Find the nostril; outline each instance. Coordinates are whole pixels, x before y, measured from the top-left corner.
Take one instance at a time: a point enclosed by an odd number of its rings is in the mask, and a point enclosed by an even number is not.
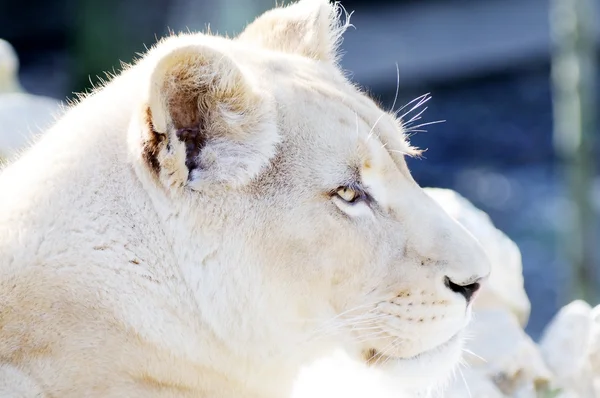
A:
[[[480,283],[476,282],[471,284],[461,285],[455,283],[449,278],[445,276],[445,285],[451,290],[456,293],[462,294],[469,303],[474,295],[480,288]]]

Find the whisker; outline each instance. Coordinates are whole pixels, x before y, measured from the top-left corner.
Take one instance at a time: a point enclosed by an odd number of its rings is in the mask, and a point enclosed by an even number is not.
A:
[[[463,352],[467,353],[481,360],[486,363],[487,363],[487,360],[484,358],[476,354],[472,351],[468,349],[463,348]]]
[[[376,366],[380,363],[383,358],[385,358],[383,363],[382,364],[382,365],[386,363],[387,363],[388,359],[387,353],[389,352],[396,347],[396,343],[399,339],[399,337],[396,337],[396,338],[386,345],[383,350],[377,353],[376,356],[378,357],[374,364]]]
[[[410,124],[415,122],[421,119],[421,115],[429,108],[427,106],[422,109],[409,120],[406,122],[402,124],[405,126],[409,126]],[[403,116],[404,116],[410,112],[411,111],[409,111],[400,118],[402,121]]]
[[[396,115],[401,111],[412,104],[416,101],[420,101],[418,102],[422,105],[421,101],[426,97],[430,95],[431,94],[428,93],[424,94],[415,98],[395,111],[394,114]],[[421,105],[418,104],[414,106],[417,108]],[[410,113],[410,110],[409,112],[406,113]]]
[[[397,346],[398,341],[402,340],[401,339],[400,337],[396,337],[391,343],[389,348],[385,350],[383,354],[382,353],[382,358],[385,358],[382,364],[382,366],[387,364],[392,358],[391,356],[387,355],[391,350],[396,348]]]
[[[344,316],[345,315],[354,311],[365,308],[366,307],[372,307],[376,306],[379,302],[379,300],[374,302],[366,304],[359,305],[344,311],[340,313],[329,319],[328,320],[328,321],[332,321]],[[367,314],[375,310],[375,308],[373,308],[367,312]]]
[[[420,97],[417,97],[418,101],[415,105],[414,105],[407,111],[397,118],[401,120],[407,115],[419,108],[428,102],[432,97],[428,95],[430,94],[426,94]],[[404,106],[397,111],[395,113],[396,117],[400,111],[404,109]],[[414,102],[415,100],[411,101]],[[411,103],[407,104],[408,105]]]
[[[472,395],[469,387],[465,377],[464,374],[460,368],[458,368],[458,371],[461,376],[462,379],[464,383],[468,393],[469,398],[472,398]]]
[[[353,331],[361,331],[374,330],[381,329],[381,327],[379,326],[370,326],[366,327],[361,327],[355,328],[357,327],[352,327],[348,330]]]
[[[326,337],[332,337],[336,335],[344,332],[348,332],[366,330],[371,330],[382,329],[379,327],[371,326],[367,327],[363,327],[355,328],[347,327],[352,324],[340,323],[335,325],[328,329],[324,329],[312,334],[306,339],[305,343],[318,341]],[[361,337],[367,341],[373,336],[384,333],[384,330],[380,330],[375,332],[371,332]],[[372,324],[373,320],[368,322]],[[378,318],[374,319],[374,320],[378,320]]]
[[[339,318],[341,318],[349,313],[360,309],[364,307],[373,306],[379,302],[368,304],[355,307],[338,314],[330,318],[325,319],[321,318],[304,318],[294,321],[299,322],[320,322],[324,324],[332,321],[336,321]],[[369,316],[372,312],[377,309],[374,307],[368,311],[363,314],[358,315],[354,317],[346,318],[351,319]]]
[[[375,322],[376,321],[382,320],[389,319],[396,316],[390,314],[379,314],[375,316],[365,317],[361,318],[357,317],[354,319],[350,318],[346,320],[344,320],[345,322],[344,323],[348,325],[362,325]]]
[[[418,124],[420,125],[412,126],[402,126],[405,127],[409,127],[409,129],[405,131],[410,132],[415,131],[414,129],[430,125],[438,124],[446,122],[446,120],[438,120],[436,121],[429,122]]]
[[[400,84],[399,70],[398,63],[396,63],[395,66],[396,66],[397,78],[397,84],[396,91],[393,103],[391,107],[390,112],[394,112],[394,110],[398,96],[399,92],[399,82]]]
[[[374,130],[376,126],[381,119],[382,117],[386,115],[386,113],[382,113],[378,118],[372,127],[368,135],[367,140],[368,141],[372,136],[374,132]]]
[[[385,330],[381,330],[377,332],[373,332],[359,338],[355,339],[352,341],[354,344],[358,344],[366,342],[370,342],[381,339],[390,337]]]
[[[325,320],[312,334],[317,334],[322,332],[323,330],[327,330],[327,328],[333,327],[338,320],[349,313],[368,307],[373,307],[366,313],[361,315],[361,317],[366,317],[376,309],[375,307],[379,301],[370,303],[357,306],[350,309],[342,312],[329,319]]]
[[[388,314],[374,313],[377,309],[377,304],[381,302],[381,298],[375,301],[350,308],[328,319],[322,320],[315,318],[309,318],[293,321],[300,322],[316,322],[316,327],[300,340],[299,340],[293,349],[298,349],[298,345],[304,345],[335,336],[342,333],[366,331],[369,332],[352,340],[352,344],[359,344],[366,341],[371,341],[388,337],[385,330],[381,326],[377,326],[377,322],[394,317],[394,315]],[[365,312],[352,316],[348,316],[357,311],[363,311]],[[286,355],[286,352],[281,352],[276,355]]]

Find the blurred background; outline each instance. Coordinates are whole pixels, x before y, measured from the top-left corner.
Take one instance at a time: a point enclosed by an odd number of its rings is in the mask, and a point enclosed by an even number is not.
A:
[[[600,92],[600,69],[596,68],[600,43],[600,0],[342,0],[347,11],[355,11],[351,19],[356,28],[345,33],[342,66],[351,72],[351,76],[389,109],[396,93],[396,63],[400,72],[399,106],[427,92],[433,96],[427,111],[415,124],[446,120],[422,128],[411,138],[414,145],[428,149],[423,160],[410,160],[409,167],[420,185],[453,188],[489,214],[495,224],[517,242],[522,252],[526,288],[533,306],[527,331],[535,340],[559,307],[578,296],[596,305],[600,300],[600,237],[597,233],[600,210],[599,142],[598,99]],[[209,22],[212,31],[234,35],[259,14],[274,5],[274,0],[33,0],[24,3],[14,0],[0,0],[0,37],[13,45],[20,59],[19,80],[26,92],[64,100],[90,88],[106,71],[119,70],[120,60],[127,62],[169,31],[204,30]]]

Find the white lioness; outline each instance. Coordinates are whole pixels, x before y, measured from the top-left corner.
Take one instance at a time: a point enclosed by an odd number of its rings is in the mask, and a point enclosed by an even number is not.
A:
[[[0,174],[0,397],[286,397],[301,366],[342,347],[355,358],[392,373],[406,382],[432,383],[448,375],[461,355],[462,332],[470,318],[470,302],[490,267],[479,244],[428,197],[411,177],[403,157],[417,152],[407,143],[397,120],[349,83],[335,63],[336,45],[343,29],[337,8],[324,0],[307,0],[266,13],[233,40],[201,34],[174,36],[162,41],[138,62],[68,111],[43,138]]]

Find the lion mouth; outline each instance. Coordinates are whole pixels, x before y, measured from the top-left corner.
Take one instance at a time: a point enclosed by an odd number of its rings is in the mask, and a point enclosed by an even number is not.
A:
[[[374,366],[387,363],[391,361],[416,361],[427,356],[433,356],[439,353],[453,344],[459,339],[461,333],[457,333],[451,337],[451,338],[440,344],[432,348],[410,357],[389,356],[373,348],[366,351],[365,354],[365,360],[368,365]]]

